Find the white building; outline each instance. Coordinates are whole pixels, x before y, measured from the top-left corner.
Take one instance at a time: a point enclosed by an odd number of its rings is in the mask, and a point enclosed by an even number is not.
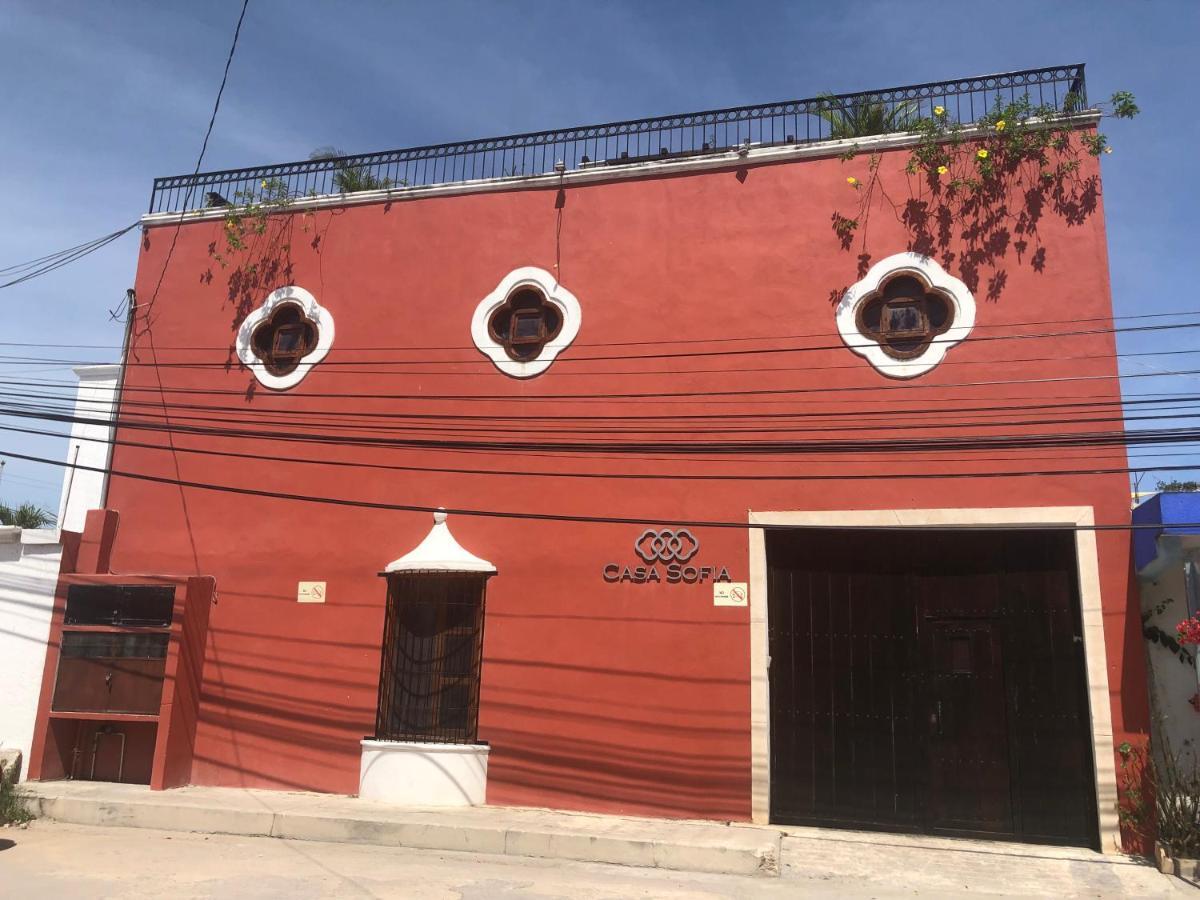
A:
[[[111,450],[113,409],[120,368],[117,364],[75,368],[79,380],[75,410],[77,421],[73,425],[68,449],[58,516],[58,528],[32,530],[0,525],[0,755],[19,750],[22,760],[28,760],[45,660],[46,647],[62,549],[59,536],[61,530],[82,531],[86,511],[103,505],[105,473]]]
[[[1155,740],[1169,745],[1176,755],[1200,751],[1200,652],[1200,647],[1180,647],[1176,642],[1176,624],[1200,611],[1200,492],[1158,493],[1135,508],[1132,519],[1139,528],[1134,535],[1135,562],[1140,585],[1144,635],[1146,639]]]

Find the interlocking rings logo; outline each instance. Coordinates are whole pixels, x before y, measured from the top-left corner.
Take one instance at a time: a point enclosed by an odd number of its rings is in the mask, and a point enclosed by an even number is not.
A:
[[[680,527],[658,529],[646,529],[634,542],[635,553],[645,565],[627,565],[615,562],[607,563],[603,568],[602,574],[605,582],[615,584],[697,584],[709,582],[731,582],[728,567],[713,565],[688,565],[688,561],[694,558],[700,551],[700,542],[689,529]]]
[[[635,541],[634,549],[637,555],[647,563],[660,562],[666,563],[673,562],[684,563],[691,559],[700,549],[699,542],[687,528],[672,529],[665,528],[660,530],[648,529]]]

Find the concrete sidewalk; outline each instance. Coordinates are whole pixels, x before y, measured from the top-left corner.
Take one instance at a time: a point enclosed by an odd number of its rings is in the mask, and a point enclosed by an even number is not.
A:
[[[24,783],[33,811],[44,817],[72,824],[122,826],[192,832],[362,844],[592,862],[712,873],[779,875],[782,832],[748,826],[580,814],[536,809],[495,807],[451,809],[404,809],[351,797],[311,793],[194,787],[152,792],[146,786],[79,781]]]
[[[355,798],[321,794],[195,787],[153,793],[143,786],[90,782],[50,782],[24,784],[34,810],[46,818],[79,825],[123,826],[162,830],[356,844],[642,867],[716,874],[776,876],[820,882],[850,879],[885,893],[904,887],[953,893],[967,891],[1032,896],[1163,896],[1190,889],[1187,885],[1138,860],[1081,849],[822,829],[604,816],[522,808],[402,809]]]

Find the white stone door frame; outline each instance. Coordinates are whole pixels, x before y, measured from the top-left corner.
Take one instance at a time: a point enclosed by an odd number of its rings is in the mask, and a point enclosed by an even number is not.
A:
[[[768,824],[770,816],[770,726],[768,608],[768,573],[764,532],[760,525],[825,527],[978,527],[1028,526],[1032,528],[1085,526],[1074,533],[1077,561],[1099,827],[1099,845],[1104,853],[1120,853],[1115,760],[1096,540],[1093,507],[960,508],[893,510],[789,511],[749,511],[750,583],[752,818],[755,823]]]

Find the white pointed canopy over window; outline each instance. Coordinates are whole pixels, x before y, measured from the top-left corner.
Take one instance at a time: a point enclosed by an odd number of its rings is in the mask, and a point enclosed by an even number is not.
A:
[[[432,572],[497,573],[493,564],[472,554],[459,544],[446,525],[447,514],[443,508],[433,513],[434,525],[422,542],[412,551],[388,564],[384,573]]]

